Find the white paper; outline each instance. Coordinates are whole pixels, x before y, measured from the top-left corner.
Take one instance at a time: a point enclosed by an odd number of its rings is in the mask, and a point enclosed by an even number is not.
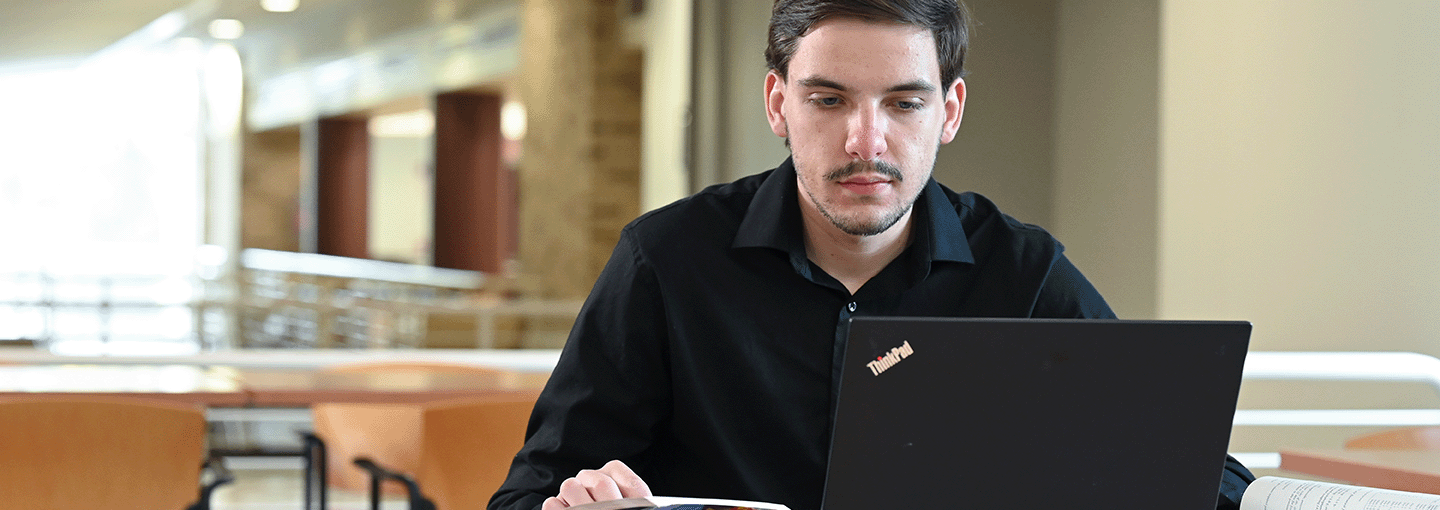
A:
[[[1261,477],[1251,484],[1245,493],[1239,510],[1440,510],[1440,495],[1426,494],[1276,477]]]

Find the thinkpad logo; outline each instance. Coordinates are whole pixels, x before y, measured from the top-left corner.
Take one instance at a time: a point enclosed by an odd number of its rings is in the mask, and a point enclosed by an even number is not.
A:
[[[907,340],[901,346],[891,349],[887,354],[880,356],[874,361],[869,362],[866,366],[872,370],[873,374],[877,376],[911,355],[914,351]]]

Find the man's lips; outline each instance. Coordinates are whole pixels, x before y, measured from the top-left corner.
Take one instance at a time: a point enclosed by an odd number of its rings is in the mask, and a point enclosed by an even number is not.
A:
[[[874,194],[879,192],[891,184],[891,180],[878,176],[855,176],[842,180],[837,184],[852,192],[860,194]]]

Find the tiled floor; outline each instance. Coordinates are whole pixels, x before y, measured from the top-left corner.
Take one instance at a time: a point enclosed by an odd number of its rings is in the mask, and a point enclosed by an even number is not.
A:
[[[216,510],[298,510],[303,508],[303,480],[301,471],[297,469],[263,469],[244,468],[232,470],[235,481],[217,489],[212,498],[212,508]],[[360,493],[331,489],[328,494],[328,510],[369,510],[368,495]],[[405,510],[409,507],[403,497],[388,497],[382,501],[382,510]]]
[[[304,510],[304,495],[303,460],[297,456],[277,456],[273,457],[225,457],[226,466],[236,478],[234,482],[217,488],[211,500],[213,510]],[[297,451],[302,448],[299,432],[314,428],[307,422],[278,421],[270,422],[216,423],[211,431],[210,444],[232,450],[256,449],[275,451]],[[330,488],[328,494],[328,510],[370,510],[367,493]],[[408,510],[408,503],[404,496],[387,496],[382,501],[381,510]]]
[[[211,499],[213,510],[304,510],[303,461],[298,457],[280,456],[276,457],[225,457],[225,464],[235,477],[235,481],[217,488]],[[278,451],[297,451],[301,449],[298,431],[312,429],[309,423],[270,422],[249,422],[235,423],[221,422],[212,424],[210,444],[226,449],[239,450],[254,448]],[[368,494],[331,488],[328,493],[328,510],[369,510]],[[382,510],[407,510],[408,506],[403,498],[390,497],[382,501]]]

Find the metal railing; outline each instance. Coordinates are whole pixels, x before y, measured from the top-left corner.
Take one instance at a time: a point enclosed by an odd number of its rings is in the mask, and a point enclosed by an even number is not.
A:
[[[527,298],[514,280],[474,272],[351,258],[252,249],[242,252],[236,272],[211,271],[213,277],[162,275],[59,275],[39,272],[0,274],[0,343],[25,343],[78,352],[158,349],[178,353],[234,348],[343,347],[358,348],[475,347],[552,347],[578,313],[580,302]],[[526,336],[543,330],[549,340],[530,346]]]
[[[1248,353],[1243,375],[1245,381],[1329,381],[1352,382],[1403,382],[1427,385],[1440,396],[1440,359],[1428,355],[1411,352],[1261,352]],[[1391,427],[1440,425],[1440,408],[1386,408],[1382,409],[1329,408],[1325,409],[1237,409],[1233,426],[1276,427]],[[1263,469],[1280,467],[1279,451],[1231,453],[1248,466]]]

